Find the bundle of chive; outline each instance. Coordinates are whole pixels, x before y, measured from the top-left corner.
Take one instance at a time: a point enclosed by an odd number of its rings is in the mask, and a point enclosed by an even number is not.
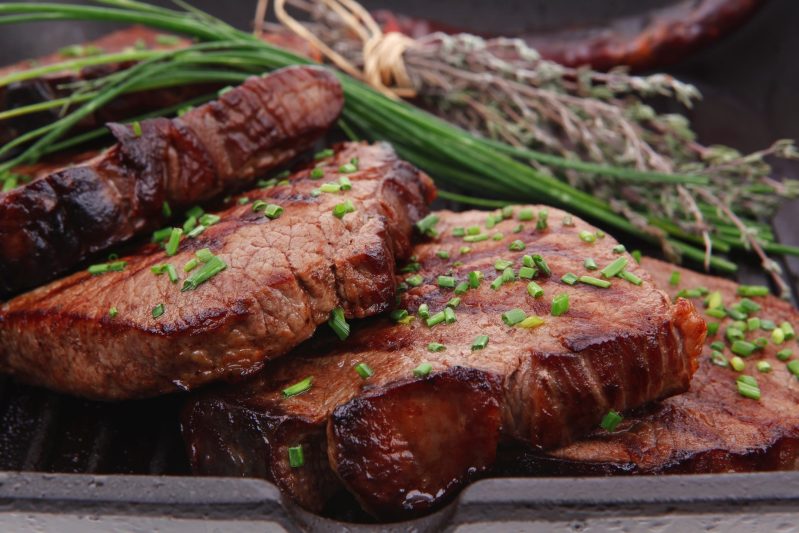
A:
[[[564,168],[631,181],[700,187],[708,181],[702,176],[668,174],[592,164],[535,153],[470,134],[407,103],[391,99],[343,73],[339,75],[347,100],[341,124],[345,131],[357,130],[364,138],[390,141],[402,156],[431,173],[438,184],[497,198],[499,200],[476,199],[442,190],[442,197],[488,207],[506,205],[504,200],[550,203],[590,218],[618,232],[661,245],[689,260],[707,263],[716,270],[729,273],[737,270],[735,263],[715,255],[707,257],[706,251],[696,246],[703,239],[675,226],[663,225],[656,231],[645,231],[611,209],[608,203],[538,170],[523,161],[535,156],[549,167]],[[167,51],[141,50],[110,54],[102,53],[15,73],[0,79],[0,86],[57,71],[125,61],[138,61],[133,67],[76,86],[70,99],[13,110],[16,115],[39,111],[48,106],[74,105],[71,111],[61,119],[23,135],[0,148],[0,158],[9,158],[0,165],[0,177],[15,180],[9,172],[17,165],[34,162],[44,155],[69,148],[105,134],[102,129],[67,138],[72,126],[125,92],[203,82],[240,83],[248,76],[291,65],[310,64],[311,60],[270,45],[178,0],[174,0],[183,10],[168,9],[133,0],[95,0],[96,6],[45,3],[41,2],[0,4],[0,25],[45,21],[89,20],[139,24],[191,37],[198,42],[184,49]],[[763,250],[774,253],[799,255],[799,248],[779,245],[767,231],[761,238]],[[731,228],[720,216],[712,220],[716,236]],[[714,250],[729,250],[729,240],[718,239]],[[174,113],[177,108],[159,110],[158,114]],[[782,293],[788,287],[781,281]],[[10,158],[16,149],[22,151]],[[198,103],[202,98],[184,105]]]

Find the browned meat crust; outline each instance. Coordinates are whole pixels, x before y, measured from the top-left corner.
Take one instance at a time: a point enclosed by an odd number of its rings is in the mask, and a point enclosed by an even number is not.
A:
[[[140,135],[129,125],[113,124],[109,126],[118,143],[106,152],[79,166],[70,167],[33,181],[0,196],[0,296],[38,285],[69,269],[90,255],[160,226],[166,221],[161,209],[166,201],[176,211],[249,183],[254,177],[287,161],[313,144],[336,120],[343,106],[343,94],[336,78],[325,70],[306,67],[294,67],[251,79],[213,101],[172,120],[161,118],[142,121]]]
[[[592,245],[582,242],[577,233],[596,230],[577,218],[573,227],[562,224],[565,213],[550,208],[548,229],[536,229],[536,222],[527,222],[520,233],[512,233],[519,221],[506,219],[489,232],[503,232],[504,239],[472,243],[470,253],[460,253],[464,240],[451,234],[454,227],[484,226],[488,212],[440,213],[442,238],[414,248],[424,283],[403,293],[399,305],[414,314],[423,303],[435,314],[455,295],[436,284],[437,276],[450,271],[459,283],[473,270],[486,275],[481,285],[461,295],[454,322],[428,328],[419,317],[408,324],[398,324],[386,317],[353,326],[354,334],[343,343],[323,337],[306,344],[247,383],[202,394],[185,408],[183,429],[194,471],[201,474],[266,476],[304,506],[317,511],[342,485],[355,495],[367,510],[380,518],[402,518],[428,511],[448,501],[465,483],[492,467],[500,439],[526,442],[540,448],[556,447],[594,429],[608,409],[624,409],[686,391],[705,335],[705,325],[686,299],[672,305],[666,295],[653,287],[646,272],[629,257],[630,269],[645,280],[639,287],[617,278],[608,289],[562,283],[559,278],[568,271],[585,275],[584,258],[591,255],[602,266],[621,256],[611,251],[616,242],[608,236]],[[539,299],[527,295],[526,280],[507,283],[495,291],[489,285],[496,275],[495,259],[513,260],[518,270],[524,253],[542,254],[553,274],[536,278],[546,294]],[[545,318],[545,323],[535,330],[504,325],[501,314],[514,307]],[[556,292],[570,294],[570,312],[560,317],[550,316],[550,304]],[[313,375],[313,388],[297,397],[283,398],[283,388]],[[307,466],[290,468],[287,449],[302,444]],[[413,369],[428,361],[434,370],[428,377],[415,379]],[[366,362],[375,375],[364,381],[353,367]],[[483,350],[471,350],[474,337],[488,334],[489,343]],[[509,251],[509,242],[522,238],[526,251]],[[430,352],[429,342],[444,343],[445,351]],[[436,255],[443,249],[450,258]]]
[[[412,224],[424,215],[434,193],[430,179],[406,162],[398,160],[390,146],[351,144],[340,147],[335,156],[323,162],[324,178],[313,179],[306,168],[290,178],[290,184],[247,192],[247,198],[279,204],[286,211],[274,221],[233,199],[234,206],[218,213],[222,220],[194,239],[184,239],[176,256],[168,257],[157,245],[147,245],[128,257],[125,271],[93,276],[83,271],[12,299],[0,308],[0,367],[27,381],[61,391],[98,399],[118,399],[151,396],[253,373],[268,359],[281,355],[310,336],[335,307],[343,307],[349,317],[365,317],[382,311],[394,304],[395,288],[393,276],[395,259],[406,257],[411,247]],[[152,274],[151,266],[170,262],[185,279],[182,267],[206,246],[225,262],[228,268],[196,289],[184,293],[166,277]],[[338,167],[357,156],[361,170],[348,175],[353,189],[337,194],[311,195],[319,184],[342,176]],[[339,220],[331,213],[334,205],[349,199],[358,210]],[[153,319],[152,308],[163,303],[164,315]],[[116,317],[108,316],[111,306],[119,310]]]
[[[617,432],[611,434],[601,431],[589,438],[543,456],[535,454],[508,455],[505,472],[547,475],[600,475],[621,473],[644,474],[667,473],[706,473],[796,469],[799,465],[799,382],[775,356],[777,350],[792,349],[794,360],[799,353],[799,345],[794,339],[778,346],[771,343],[761,352],[747,359],[745,373],[754,376],[759,383],[762,395],[760,402],[744,398],[738,394],[735,381],[738,373],[711,363],[709,343],[723,339],[723,332],[731,319],[724,319],[718,335],[708,337],[705,349],[689,392],[669,399],[625,420]],[[705,287],[722,293],[726,304],[735,303],[737,285],[730,281],[697,273],[648,258],[644,263],[658,285],[673,295],[681,288]],[[753,299],[764,307],[757,315],[780,324],[786,320],[795,326],[799,323],[799,313],[784,301],[769,296]],[[772,373],[759,373],[754,367],[760,360],[771,362]],[[669,275],[676,270],[683,274],[679,288],[668,284]],[[768,336],[768,332],[760,331],[748,337]],[[707,321],[719,321],[708,316]],[[726,349],[727,358],[733,355]]]

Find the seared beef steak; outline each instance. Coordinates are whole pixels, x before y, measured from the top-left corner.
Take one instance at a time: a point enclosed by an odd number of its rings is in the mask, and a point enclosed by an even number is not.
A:
[[[253,77],[239,87],[225,93],[217,100],[199,107],[176,119],[156,118],[131,125],[111,124],[110,128],[118,143],[94,159],[35,180],[0,196],[0,296],[38,285],[65,271],[93,253],[105,249],[163,224],[165,201],[175,212],[249,183],[254,177],[282,164],[309,147],[335,122],[342,108],[343,98],[340,86],[332,74],[319,68],[297,67],[284,69],[263,77]]]
[[[652,474],[657,473],[713,473],[718,472],[797,469],[799,465],[799,381],[776,356],[778,351],[791,350],[793,361],[799,357],[799,346],[795,338],[776,345],[771,339],[771,331],[759,328],[745,334],[749,340],[761,337],[769,339],[768,346],[745,359],[745,368],[740,374],[729,367],[721,367],[711,361],[711,343],[720,341],[727,345],[723,353],[728,360],[733,356],[725,339],[725,330],[734,321],[725,317],[716,335],[710,335],[689,392],[669,399],[636,416],[627,417],[613,434],[602,431],[589,438],[545,455],[523,453],[518,456],[509,453],[506,472],[546,475],[598,475],[618,473]],[[642,265],[652,274],[656,284],[674,296],[680,290],[701,287],[721,292],[725,306],[731,306],[742,297],[736,294],[737,284],[727,280],[700,274],[648,258]],[[786,321],[795,328],[799,325],[799,313],[787,303],[772,296],[750,298],[763,307],[751,316],[773,321],[777,327]],[[736,378],[742,374],[752,375],[759,384],[762,398],[758,401],[742,397],[737,390]],[[759,361],[768,361],[773,369],[762,374],[755,368]],[[673,271],[681,272],[681,280],[678,286],[669,285],[669,279]],[[720,322],[718,318],[707,316],[708,323]]]
[[[183,428],[193,468],[199,474],[266,476],[308,509],[318,510],[342,485],[352,492],[369,512],[383,518],[399,518],[424,512],[445,503],[465,482],[492,467],[500,440],[520,440],[545,449],[564,444],[594,429],[609,409],[626,409],[687,390],[705,334],[705,325],[687,299],[672,305],[668,297],[653,286],[647,273],[608,236],[597,237],[596,229],[562,211],[533,207],[516,209],[516,216],[499,222],[489,212],[440,213],[440,238],[414,248],[416,258],[396,280],[409,286],[398,304],[417,318],[384,317],[353,325],[353,335],[345,341],[315,338],[247,383],[202,393],[185,408]],[[609,288],[560,281],[565,273],[600,276],[583,265],[589,256],[602,268],[619,260],[642,284],[612,276]],[[554,295],[569,294],[569,310],[557,317],[550,314]],[[312,375],[311,389],[287,398],[283,390]],[[302,467],[290,468],[288,448],[302,446],[305,461]],[[527,291],[533,268],[543,295],[535,297]],[[523,268],[525,254],[541,254],[544,263]],[[472,271],[484,277],[477,287],[468,288]],[[444,319],[432,328],[424,323],[425,305],[433,322]],[[520,313],[538,317],[511,326]],[[424,377],[426,362],[433,372]],[[538,211],[539,223],[529,218]],[[503,271],[507,281],[498,287]],[[487,335],[487,344],[476,337]]]
[[[251,191],[245,206],[232,199],[234,206],[218,213],[220,220],[195,238],[182,239],[177,255],[169,257],[158,245],[148,245],[129,257],[120,258],[128,264],[122,271],[95,275],[83,271],[22,295],[0,307],[0,368],[33,383],[85,397],[112,399],[144,397],[197,386],[218,379],[246,375],[260,368],[265,360],[281,355],[310,336],[336,307],[343,307],[348,317],[364,317],[388,309],[395,300],[394,260],[408,256],[413,225],[424,214],[435,193],[429,178],[407,163],[399,160],[388,145],[347,144],[316,169],[306,169],[289,178],[289,183]],[[181,284],[205,267],[201,265],[185,274],[184,266],[206,247],[228,267],[193,290],[181,291]],[[314,195],[319,185],[345,177],[351,182],[351,190]],[[182,279],[173,284],[166,273],[157,277],[150,268],[167,263],[173,265]],[[338,219],[333,208],[348,200],[356,210]],[[284,208],[280,218],[270,219],[267,203]],[[344,175],[339,169],[356,158],[359,170]]]

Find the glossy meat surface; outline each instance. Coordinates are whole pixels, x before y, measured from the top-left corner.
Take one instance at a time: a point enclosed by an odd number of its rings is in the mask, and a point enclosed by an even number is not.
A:
[[[43,283],[69,269],[91,254],[123,242],[134,236],[157,228],[164,223],[163,205],[166,201],[175,212],[248,184],[255,177],[286,162],[309,147],[336,121],[343,105],[341,88],[334,76],[323,69],[295,66],[261,77],[254,77],[219,98],[172,120],[163,118],[141,121],[139,133],[132,125],[109,124],[117,144],[90,161],[55,172],[0,195],[0,297]]]
[[[654,288],[647,273],[627,255],[612,252],[617,242],[608,235],[589,245],[579,238],[579,232],[596,230],[576,217],[573,225],[563,225],[566,213],[550,208],[547,228],[537,230],[535,221],[520,223],[510,218],[486,229],[488,212],[439,213],[441,238],[414,247],[419,270],[398,274],[397,282],[412,283],[398,304],[415,316],[423,303],[435,315],[455,296],[454,289],[438,287],[438,275],[451,275],[460,283],[473,271],[484,273],[482,284],[461,294],[455,321],[428,327],[420,317],[406,324],[384,317],[352,324],[353,333],[344,343],[321,334],[246,383],[202,393],[187,406],[182,426],[195,472],[216,475],[255,475],[270,478],[302,505],[317,511],[343,486],[356,496],[366,510],[381,518],[403,518],[428,511],[450,500],[465,483],[492,468],[500,441],[521,441],[542,449],[562,445],[594,429],[608,409],[624,409],[686,391],[705,335],[705,325],[686,299],[672,305],[665,294]],[[565,273],[588,274],[582,263],[590,255],[601,267],[623,256],[629,260],[629,269],[644,280],[639,287],[617,277],[607,290],[579,283],[571,287],[559,280]],[[535,299],[526,292],[527,280],[515,280],[492,290],[497,259],[511,260],[517,272],[525,254],[542,254],[553,274],[549,277],[539,274],[536,279],[545,294]],[[543,318],[545,324],[533,329],[507,326],[500,316],[513,307]],[[453,235],[453,228],[474,226],[503,238],[470,243]],[[556,293],[569,293],[570,309],[564,316],[550,316],[550,305]],[[297,396],[285,398],[282,389],[312,375],[312,389]],[[288,447],[303,445],[306,466],[292,469],[288,464]],[[433,367],[429,376],[416,378],[413,370],[425,362]],[[472,342],[478,334],[490,337],[484,349],[472,350]],[[364,380],[354,369],[365,362],[375,375]],[[517,238],[527,244],[524,251],[509,251],[509,244]],[[430,351],[430,342],[444,344],[444,351]]]
[[[793,470],[799,467],[799,380],[786,369],[786,362],[776,359],[776,351],[788,349],[793,351],[792,359],[799,357],[799,344],[793,339],[776,346],[772,341],[764,350],[745,359],[746,366],[742,373],[756,377],[762,396],[760,401],[744,398],[737,392],[736,379],[740,373],[712,364],[710,343],[724,340],[724,332],[733,320],[724,318],[717,335],[709,336],[689,392],[669,399],[623,421],[616,432],[611,434],[601,431],[589,438],[552,452],[545,456],[524,452],[508,461],[510,472],[543,475],[598,475],[622,473],[640,474],[741,472],[767,470]],[[737,285],[729,280],[697,273],[647,258],[642,266],[649,270],[658,285],[674,296],[680,289],[703,287],[723,294],[725,305],[730,305],[741,298],[736,295]],[[757,316],[780,324],[787,320],[795,329],[799,321],[799,313],[786,302],[772,296],[750,298],[763,306]],[[675,288],[668,283],[671,272],[681,271],[681,284]],[[762,374],[755,367],[758,361],[768,361],[774,370]],[[768,330],[748,332],[747,338],[770,337]],[[728,359],[733,356],[728,347],[724,352]],[[717,318],[707,317],[708,322],[718,322]],[[698,299],[697,308],[703,308]]]
[[[151,244],[122,259],[128,263],[123,271],[92,276],[85,270],[17,297],[0,307],[0,366],[3,371],[48,388],[93,398],[114,399],[145,397],[193,387],[215,380],[245,376],[259,369],[265,360],[280,356],[312,334],[335,307],[343,307],[348,317],[365,317],[389,308],[395,301],[394,264],[410,252],[413,225],[425,212],[435,193],[429,178],[409,164],[398,159],[389,145],[345,144],[320,166],[325,176],[316,179],[307,168],[290,177],[287,184],[252,190],[245,195],[251,202],[240,206],[238,197],[231,199],[231,206],[217,214],[221,219],[196,238],[183,239],[176,255],[169,257],[158,245]],[[204,247],[226,262],[228,268],[193,290],[182,292],[180,287],[188,275],[183,268]],[[339,166],[358,157],[360,170],[347,174],[353,188],[336,194],[312,195],[319,184],[340,179]],[[257,200],[282,206],[284,213],[273,221],[252,207]],[[182,280],[172,284],[166,274],[155,276],[151,266],[172,263]],[[340,219],[333,215],[333,207],[348,199],[357,210]],[[163,303],[163,316],[153,318],[153,308]],[[119,314],[109,316],[112,306]]]

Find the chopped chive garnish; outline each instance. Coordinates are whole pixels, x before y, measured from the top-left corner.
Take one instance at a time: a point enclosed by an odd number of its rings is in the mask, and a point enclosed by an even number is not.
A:
[[[718,330],[719,330],[720,324],[719,322],[708,322],[707,325],[707,332],[709,336],[713,336],[717,334]]]
[[[728,341],[732,342],[736,340],[744,339],[744,333],[740,329],[733,327],[728,327],[725,332],[725,335]]]
[[[262,211],[266,208],[267,204],[268,203],[262,200],[257,200],[252,204],[251,208],[253,212],[257,212]]]
[[[750,356],[754,352],[757,347],[756,345],[750,342],[742,340],[736,340],[732,343],[731,350],[732,352],[743,357]]]
[[[754,313],[759,311],[763,308],[761,305],[753,301],[748,298],[743,298],[737,305],[742,311],[748,314]]]
[[[334,155],[334,151],[330,148],[326,148],[314,154],[314,159],[317,160],[325,159]]]
[[[572,214],[565,214],[562,220],[562,225],[566,227],[574,227],[575,225]]]
[[[718,291],[714,291],[707,296],[704,303],[706,308],[713,309],[723,307],[723,299],[721,293]]]
[[[189,272],[198,266],[199,262],[196,258],[192,258],[187,262],[186,263],[183,268],[184,272]]]
[[[331,311],[328,321],[328,324],[341,341],[345,340],[350,335],[350,326],[346,321],[343,308],[337,307]]]
[[[502,216],[496,217],[492,215],[488,215],[487,219],[486,220],[485,225],[487,229],[491,229],[496,226],[497,222],[502,220]]]
[[[319,190],[324,193],[339,193],[341,188],[339,183],[333,183],[327,182],[329,183],[324,183],[320,185]]]
[[[712,350],[723,351],[725,348],[725,344],[721,341],[714,341],[714,342],[710,344],[710,346]]]
[[[771,338],[774,343],[778,345],[782,344],[785,340],[785,334],[781,328],[775,328],[771,333]]]
[[[580,239],[584,242],[588,243],[592,243],[596,241],[596,234],[588,231],[587,230],[583,230],[578,233]]]
[[[283,396],[286,397],[290,397],[298,395],[303,393],[311,389],[313,381],[313,376],[308,376],[302,380],[282,390]]]
[[[584,261],[584,267],[588,270],[597,270],[598,268],[597,264],[593,258],[586,258]]]
[[[723,309],[719,308],[710,308],[712,309],[708,309],[704,312],[709,316],[715,318],[721,319],[726,317],[726,313]]]
[[[455,294],[460,295],[464,294],[469,290],[470,286],[468,282],[464,281],[457,284],[454,291]]]
[[[403,309],[396,309],[390,313],[390,316],[394,321],[399,322],[403,320],[409,316],[409,314],[407,310]]]
[[[536,254],[532,256],[532,258],[535,265],[540,271],[544,276],[551,276],[551,271],[549,267],[544,259],[541,255]]]
[[[568,272],[562,276],[560,280],[564,283],[568,285],[575,285],[578,280],[578,276],[572,273]]]
[[[494,234],[492,238],[495,241],[499,241],[503,239],[504,237],[504,235],[500,232],[498,232]]]
[[[642,284],[643,280],[639,277],[631,272],[626,270],[622,270],[617,276],[635,285],[639,286]]]
[[[501,274],[494,279],[490,285],[491,289],[496,290],[497,290],[504,284],[504,280]]]
[[[527,317],[516,325],[521,328],[530,329],[535,328],[540,326],[544,324],[544,319],[537,316],[532,315]]]
[[[640,264],[642,259],[642,253],[641,251],[636,249],[631,252],[631,255],[637,264]]]
[[[350,162],[351,163],[346,163],[340,166],[338,170],[339,173],[352,173],[357,171],[358,170],[356,165]]]
[[[248,197],[244,196],[240,198],[239,198],[237,203],[240,205],[244,205],[248,204],[250,200]]]
[[[790,349],[784,349],[782,350],[781,350],[776,353],[776,357],[781,361],[785,361],[789,360],[792,356],[794,352]]]
[[[513,217],[513,215],[514,211],[513,206],[506,206],[501,209],[501,214],[504,220],[505,219],[509,219]]]
[[[521,251],[525,249],[525,243],[522,241],[517,239],[511,242],[508,247],[510,251]]]
[[[767,339],[763,337],[759,337],[754,340],[754,343],[758,349],[762,349],[766,347],[768,345],[768,341]]]
[[[207,213],[202,215],[199,219],[199,223],[207,227],[213,225],[217,223],[221,220],[220,216],[213,214]]]
[[[766,331],[770,331],[776,328],[776,324],[771,320],[767,319],[761,319],[761,329],[762,329]]]
[[[534,218],[534,213],[532,209],[521,209],[517,214],[517,216],[518,220],[523,221],[532,221]]]
[[[456,315],[454,311],[451,307],[446,307],[443,312],[444,312],[445,322],[446,324],[450,324],[455,323],[457,319]]]
[[[795,338],[795,333],[794,329],[790,323],[785,321],[780,324],[780,328],[784,334],[785,340],[791,340]]]
[[[529,295],[535,298],[543,297],[544,291],[542,287],[532,280],[527,286],[527,291]]]
[[[195,238],[204,232],[206,228],[204,225],[199,225],[187,233],[187,238]]]
[[[272,178],[268,180],[258,180],[256,184],[257,184],[258,187],[263,188],[268,188],[273,187],[278,184],[277,183],[277,179],[273,178]]]
[[[465,228],[461,227],[456,227],[452,229],[452,232],[453,236],[459,237],[463,237],[466,233],[466,232]],[[478,227],[478,231],[479,233],[479,229]]]
[[[507,283],[515,280],[516,278],[515,274],[512,268],[506,268],[502,273],[501,277],[503,281],[503,283]]]
[[[171,232],[171,228],[162,228],[162,229],[154,231],[152,237],[152,242],[156,243],[161,242],[165,240],[170,236]]]
[[[745,320],[748,316],[743,312],[734,308],[725,308],[726,315],[735,320]]]
[[[611,286],[611,282],[604,280],[591,276],[584,276],[579,276],[578,280],[579,282],[590,285],[600,288],[607,288]]]
[[[485,241],[489,239],[489,236],[486,234],[480,234],[476,235],[468,235],[464,237],[464,241],[466,242],[473,243]]]
[[[473,271],[469,273],[469,286],[472,288],[478,288],[483,278],[483,273],[479,271]]]
[[[118,314],[118,311],[117,307],[113,306],[112,305],[109,309],[108,314],[111,318],[115,318]]]
[[[320,189],[319,188],[315,188],[311,190],[310,195],[310,196],[314,198],[319,197],[322,193]]]
[[[684,289],[677,292],[677,297],[690,298],[698,298],[702,296],[701,292],[697,289]]]
[[[196,217],[192,216],[191,216],[187,218],[182,227],[184,233],[188,233],[192,231],[197,225],[198,221]]]
[[[189,217],[193,216],[196,218],[198,218],[204,214],[204,211],[200,206],[196,205],[186,211],[186,216]]]
[[[267,204],[264,210],[265,216],[271,219],[276,219],[280,217],[284,211],[284,208],[275,204]]]
[[[614,254],[620,254],[625,252],[626,251],[626,247],[622,244],[617,244],[619,245],[614,246],[612,250]]]
[[[421,274],[416,274],[405,279],[405,282],[409,285],[413,287],[417,287],[421,285],[424,281],[424,279]]]
[[[446,346],[443,344],[436,342],[432,342],[428,344],[428,351],[433,352],[440,352],[445,350]]]
[[[758,401],[761,397],[761,391],[755,380],[754,384],[751,384],[755,379],[745,375],[739,377],[736,381],[738,391],[741,396]],[[751,378],[751,380],[743,379],[745,378]]]
[[[461,298],[456,297],[451,299],[446,303],[446,307],[452,308],[453,309],[457,308],[460,304],[461,302]]]
[[[757,370],[762,373],[768,373],[772,371],[772,367],[770,363],[767,361],[759,361],[756,366]]]
[[[165,218],[168,218],[172,216],[172,211],[170,206],[168,202],[164,201],[162,204],[162,213]]]
[[[121,260],[109,262],[90,265],[87,270],[90,274],[94,275],[101,274],[109,272],[114,272],[123,271],[126,265],[127,265],[127,261]]]
[[[509,267],[513,266],[513,261],[501,259],[497,259],[494,264],[494,268],[498,271],[502,271]]]
[[[756,296],[766,296],[770,293],[768,287],[760,285],[740,285],[737,289],[737,294],[741,296],[751,297]]]
[[[543,230],[548,228],[548,210],[542,209],[538,214],[538,218],[536,226],[537,230]]]
[[[430,374],[432,369],[432,365],[428,362],[424,362],[419,365],[413,369],[413,375],[418,378],[426,377]]]
[[[405,266],[399,269],[399,272],[402,273],[418,272],[421,268],[421,264],[417,262],[413,262],[409,263]]]
[[[522,224],[518,224],[513,228],[512,232],[515,233],[513,234],[520,233],[523,231],[524,227]]]
[[[527,267],[531,267],[531,268],[535,266],[532,256],[528,255],[524,255],[522,259],[522,262],[523,266]]]
[[[730,365],[736,372],[740,372],[744,370],[745,366],[744,360],[741,357],[735,356],[730,359]]]
[[[516,308],[505,312],[501,316],[502,320],[507,326],[512,326],[524,320],[527,316],[525,312],[521,309]]]
[[[153,318],[158,318],[163,315],[165,311],[165,307],[163,303],[159,303],[154,307],[153,308],[151,313]]]
[[[472,248],[467,246],[462,246],[461,248],[460,246],[459,253],[462,255],[470,253],[472,250]]]
[[[681,273],[678,271],[673,271],[670,276],[669,280],[669,284],[672,286],[678,286],[680,283],[681,277]]]
[[[437,257],[441,258],[442,259],[449,259],[450,257],[450,253],[446,250],[438,250],[436,253]]]
[[[443,310],[432,315],[426,319],[426,324],[428,327],[432,327],[441,323],[445,321],[445,314]]]
[[[297,445],[288,448],[289,464],[291,468],[298,468],[304,466],[304,460],[303,449],[301,445]]]
[[[437,236],[437,232],[435,229],[435,227],[439,221],[439,217],[434,214],[429,214],[417,222],[416,225],[417,228],[421,234],[433,237]]]
[[[442,288],[454,288],[456,284],[455,278],[451,276],[446,276],[440,275],[442,276],[438,276],[437,281],[438,286]]]
[[[340,189],[343,191],[351,190],[352,188],[352,184],[349,178],[345,176],[343,176],[339,178],[339,180]]]
[[[624,257],[620,257],[609,264],[600,271],[600,274],[605,278],[611,278],[617,275],[624,270],[628,263],[628,259]]]
[[[141,137],[142,135],[142,127],[139,121],[134,121],[132,124],[132,128],[133,132],[136,137]]]
[[[538,271],[533,267],[521,267],[519,270],[519,277],[522,279],[531,279],[535,277]]]
[[[729,367],[729,363],[726,357],[721,352],[717,350],[713,350],[711,354],[711,360],[712,364],[725,368]]]
[[[554,316],[561,316],[566,313],[569,309],[569,295],[566,293],[561,293],[554,296],[551,306],[551,314]]]
[[[165,251],[168,256],[172,256],[176,254],[179,246],[180,240],[183,233],[182,229],[178,228],[172,228],[169,239],[165,247]]]
[[[429,311],[429,307],[427,303],[422,303],[418,308],[417,313],[419,317],[425,319],[429,318],[430,314]]]
[[[357,364],[354,368],[357,373],[361,378],[365,380],[374,375],[374,371],[372,369],[368,364],[362,362]]]
[[[609,432],[614,432],[623,419],[623,418],[618,412],[614,410],[610,410],[607,414],[605,414],[600,424],[602,428]]]
[[[319,167],[316,167],[310,171],[309,177],[312,179],[320,179],[324,176],[324,172],[323,168]]]
[[[486,335],[478,335],[473,341],[471,345],[471,351],[483,350],[487,345],[489,341],[489,337]]]
[[[480,234],[481,230],[481,228],[480,227],[475,225],[476,226],[471,226],[467,227],[465,231],[467,236],[472,236]]]
[[[795,376],[799,377],[799,360],[793,360],[786,364],[787,369]]]
[[[179,279],[177,272],[174,266],[170,264],[168,264],[164,266],[169,279],[172,283],[176,283],[180,280]]]
[[[337,204],[333,207],[332,212],[335,217],[342,219],[347,214],[355,212],[356,208],[350,200],[346,200],[345,202]]]

